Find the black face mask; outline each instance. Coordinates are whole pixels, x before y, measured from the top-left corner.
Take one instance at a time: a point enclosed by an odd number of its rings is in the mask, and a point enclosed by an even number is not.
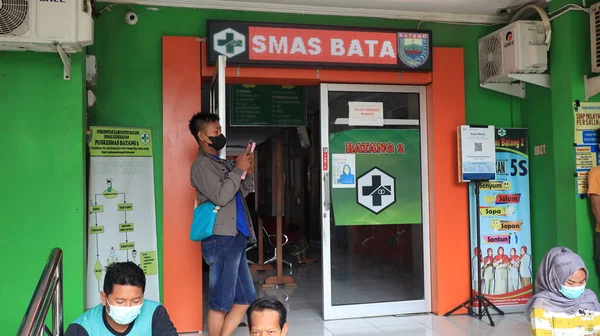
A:
[[[209,137],[207,138],[211,141],[211,145],[210,143],[209,146],[218,151],[219,151],[225,147],[227,141],[225,136],[222,134],[218,135],[220,136],[214,137]]]

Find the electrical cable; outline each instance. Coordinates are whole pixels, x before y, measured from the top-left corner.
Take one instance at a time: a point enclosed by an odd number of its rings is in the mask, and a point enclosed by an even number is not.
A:
[[[530,9],[536,10],[540,16],[544,26],[546,38],[545,42],[548,51],[550,49],[551,39],[551,24],[550,19],[548,15],[543,8],[535,4],[529,4],[520,8],[515,14],[512,18],[509,23],[510,24],[518,20],[523,13]]]
[[[452,25],[471,26],[495,26],[503,24],[501,23],[488,24],[480,23],[472,23],[460,22],[444,21],[426,20],[425,20],[418,22],[417,29],[419,29],[422,23],[428,23],[447,24]]]
[[[103,8],[100,12],[100,13],[104,13],[102,12],[106,11],[110,12],[112,9],[112,7],[119,5],[124,5],[130,8],[131,11],[135,13],[135,11],[131,5],[125,4],[112,4]]]

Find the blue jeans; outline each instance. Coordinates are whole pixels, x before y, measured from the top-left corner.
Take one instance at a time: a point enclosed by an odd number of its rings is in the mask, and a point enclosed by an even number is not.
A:
[[[245,250],[247,245],[247,238],[239,232],[236,236],[230,236],[214,235],[202,241],[201,246],[204,260],[210,266],[209,273],[209,309],[217,311],[227,312],[231,310],[233,304],[248,305],[256,300],[256,292],[249,268],[247,263]]]

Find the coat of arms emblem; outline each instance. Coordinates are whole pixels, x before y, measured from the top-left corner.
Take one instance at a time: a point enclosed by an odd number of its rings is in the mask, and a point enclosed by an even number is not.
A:
[[[411,68],[417,68],[426,63],[429,58],[429,35],[426,33],[398,33],[398,55],[402,63]]]

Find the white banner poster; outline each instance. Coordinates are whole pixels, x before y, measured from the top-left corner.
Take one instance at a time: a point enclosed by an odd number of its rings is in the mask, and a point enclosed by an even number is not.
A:
[[[154,187],[152,149],[152,137],[150,129],[99,127],[91,127],[90,151],[90,161],[88,211],[87,293],[86,300],[86,308],[92,308],[100,303],[99,293],[103,291],[103,284],[106,267],[115,262],[131,261],[137,264],[144,270],[147,280],[145,298],[159,302],[159,287]]]

